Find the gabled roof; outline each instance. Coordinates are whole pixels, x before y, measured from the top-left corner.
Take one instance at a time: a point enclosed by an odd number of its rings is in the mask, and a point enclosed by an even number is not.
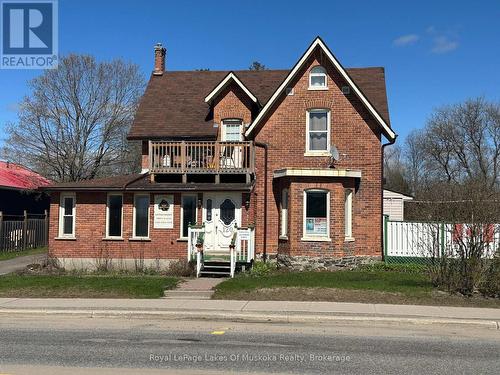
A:
[[[393,140],[396,138],[396,134],[390,127],[374,106],[339,62],[319,36],[313,42],[292,69],[259,113],[244,135],[249,136],[262,119],[292,80],[300,69],[317,48],[321,48],[330,61],[346,81],[354,92],[372,115],[381,127],[384,134],[389,140]]]
[[[215,99],[220,92],[228,85],[233,81],[244,91],[253,102],[257,103],[257,99],[251,92],[238,78],[235,74],[231,71],[205,98],[204,102],[208,103]]]
[[[226,71],[166,71],[163,75],[151,77],[136,114],[134,122],[128,135],[128,139],[167,138],[216,138],[218,129],[214,128],[209,105],[204,101],[207,94],[223,80],[230,72]],[[289,70],[276,70],[254,71],[247,70],[233,72],[263,106],[287,74]]]
[[[301,61],[299,61],[292,70],[230,71],[167,71],[158,76],[152,75],[141,101],[132,126],[128,135],[128,139],[180,139],[184,138],[199,139],[216,139],[218,128],[214,128],[213,119],[210,106],[205,102],[207,95],[214,91],[224,80],[228,79],[227,84],[234,82],[246,88],[257,100],[260,105],[269,108],[268,102],[271,97],[278,96],[283,83],[290,78],[292,72]],[[389,116],[386,92],[384,69],[380,67],[370,67],[366,68],[342,68],[345,73],[372,106],[374,112],[378,113],[384,124],[389,127]]]
[[[8,162],[0,161],[0,188],[33,190],[43,186],[49,185],[51,181],[31,170],[20,165]]]

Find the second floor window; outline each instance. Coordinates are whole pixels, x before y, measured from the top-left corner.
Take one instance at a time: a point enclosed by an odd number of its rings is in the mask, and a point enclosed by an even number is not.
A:
[[[311,153],[320,152],[328,152],[330,148],[329,146],[330,142],[330,111],[323,109],[314,109],[307,112],[307,128],[306,151]]]
[[[222,141],[234,142],[238,142],[242,140],[242,121],[238,119],[228,119],[222,121]]]

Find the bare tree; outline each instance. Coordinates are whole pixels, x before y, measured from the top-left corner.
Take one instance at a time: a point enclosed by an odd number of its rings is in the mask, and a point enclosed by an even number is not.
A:
[[[410,189],[411,193],[415,195],[420,191],[420,186],[426,183],[427,175],[425,170],[426,166],[426,160],[424,140],[421,132],[414,129],[407,137],[405,141],[404,148],[403,167],[405,176]]]
[[[405,193],[409,193],[409,188],[407,180],[405,174],[405,166],[403,162],[401,146],[397,145],[393,145],[384,150],[384,177],[385,181],[384,188],[391,189],[400,192]]]
[[[259,71],[263,70],[267,70],[268,68],[263,64],[257,61],[255,61],[249,66],[249,70]]]
[[[144,77],[140,74],[138,66],[118,60],[107,62],[96,62],[93,56],[72,54],[62,58],[56,70],[47,70],[40,76],[30,82],[31,95],[24,98],[18,112],[19,122],[7,127],[8,139],[2,153],[9,159],[27,165],[55,181],[76,181],[111,174],[129,172],[134,169],[133,160],[136,156],[126,140],[126,134],[132,121],[138,102],[144,88]]]
[[[435,179],[458,183],[478,181],[490,188],[498,188],[500,153],[500,105],[488,102],[481,98],[476,98],[454,105],[439,108],[431,117],[423,131],[423,143],[428,160],[427,167],[427,172],[433,174]]]

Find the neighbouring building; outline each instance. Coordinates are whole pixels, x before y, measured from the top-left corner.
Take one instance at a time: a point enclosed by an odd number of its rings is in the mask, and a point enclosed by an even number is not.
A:
[[[0,212],[5,216],[19,216],[23,215],[25,211],[30,214],[43,214],[49,209],[50,203],[50,198],[48,194],[40,191],[39,188],[49,185],[51,181],[31,170],[18,164],[5,161],[0,161]]]
[[[383,214],[388,216],[389,220],[394,221],[403,221],[405,217],[404,214],[404,210],[405,202],[413,200],[412,196],[395,191],[394,190],[384,189],[383,192]]]
[[[382,142],[394,143],[396,135],[390,126],[383,67],[344,68],[318,36],[291,69],[252,71],[165,71],[166,50],[159,44],[155,46],[155,67],[127,138],[142,142],[142,173],[51,186],[50,254],[68,267],[92,266],[105,258],[119,264],[133,264],[139,259],[147,264],[164,264],[176,259],[196,260],[199,273],[225,273],[250,264],[256,258],[276,257],[280,264],[301,269],[324,267],[334,264],[382,256]]]

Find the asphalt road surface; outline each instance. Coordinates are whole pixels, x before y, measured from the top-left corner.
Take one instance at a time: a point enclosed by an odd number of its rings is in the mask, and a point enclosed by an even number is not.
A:
[[[226,374],[230,373],[343,374],[500,374],[500,330],[484,328],[466,328],[454,326],[388,325],[365,323],[348,323],[323,325],[226,323],[222,322],[162,321],[120,319],[51,317],[35,318],[14,318],[0,316],[0,374],[116,374]]]

